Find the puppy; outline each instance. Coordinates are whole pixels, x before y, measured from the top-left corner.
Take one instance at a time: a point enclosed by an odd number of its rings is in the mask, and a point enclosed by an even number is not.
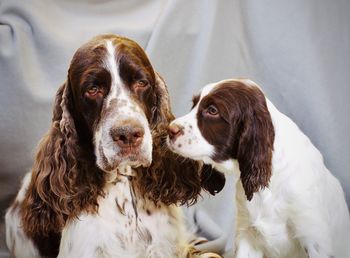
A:
[[[255,258],[310,257],[314,258],[333,257],[350,257],[349,239],[350,229],[349,213],[340,183],[325,166],[321,154],[291,119],[280,112],[265,96],[257,84],[247,79],[232,79],[210,84],[204,87],[199,95],[194,97],[192,110],[188,114],[173,121],[168,128],[168,145],[175,152],[183,156],[202,161],[223,173],[237,175],[236,192],[236,204],[237,208],[236,221],[235,256],[241,258]]]

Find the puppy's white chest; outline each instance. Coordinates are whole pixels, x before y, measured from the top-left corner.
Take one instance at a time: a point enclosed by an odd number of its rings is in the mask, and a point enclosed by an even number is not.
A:
[[[294,232],[293,227],[289,222],[287,215],[287,209],[283,200],[278,200],[278,197],[274,196],[268,188],[267,188],[255,194],[253,198],[250,202],[243,198],[237,198],[237,205],[238,209],[237,220],[238,218],[237,225],[240,225],[240,231],[248,234],[253,237],[249,239],[254,239],[255,245],[260,247],[265,252],[263,253],[270,255],[267,257],[288,257],[288,254],[297,252],[295,250],[300,250],[300,246],[293,233]],[[244,190],[239,187],[236,188],[240,191]]]

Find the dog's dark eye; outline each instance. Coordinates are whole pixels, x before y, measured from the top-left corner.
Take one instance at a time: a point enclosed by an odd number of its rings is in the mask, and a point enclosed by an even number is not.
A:
[[[98,94],[99,90],[100,89],[96,86],[92,86],[88,88],[86,92],[88,96],[93,97]]]
[[[150,87],[147,87],[150,85],[148,80],[145,79],[141,79],[136,81],[132,84],[132,90],[136,93],[138,94],[143,92]]]
[[[218,116],[219,112],[217,108],[213,105],[210,105],[205,111],[206,114],[212,116]]]
[[[142,88],[148,86],[149,82],[147,80],[141,79],[143,80],[138,80],[136,84],[136,87],[138,87]]]

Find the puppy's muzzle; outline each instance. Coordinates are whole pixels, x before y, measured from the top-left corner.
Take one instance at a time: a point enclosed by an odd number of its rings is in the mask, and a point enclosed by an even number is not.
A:
[[[181,126],[176,124],[172,124],[168,126],[168,134],[171,141],[175,141],[179,136],[184,134],[184,130],[182,129],[185,129]]]

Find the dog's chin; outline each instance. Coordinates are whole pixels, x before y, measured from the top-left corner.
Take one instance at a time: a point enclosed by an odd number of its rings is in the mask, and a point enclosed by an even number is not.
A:
[[[130,155],[127,157],[122,159],[122,160],[118,165],[117,167],[124,166],[129,166],[133,168],[142,167],[149,167],[151,164],[152,160],[143,156],[144,155]]]
[[[110,173],[117,170],[120,167],[129,166],[133,168],[142,167],[148,167],[150,166],[152,162],[151,155],[147,155],[146,153],[136,152],[120,152],[108,162],[103,162],[102,164],[98,164],[99,167],[104,171]]]

